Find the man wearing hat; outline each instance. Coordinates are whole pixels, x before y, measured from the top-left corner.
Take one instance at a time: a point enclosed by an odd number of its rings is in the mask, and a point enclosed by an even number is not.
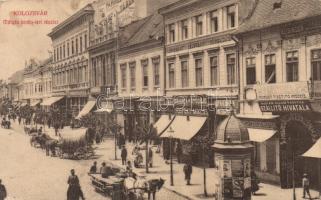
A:
[[[309,190],[309,183],[308,174],[306,173],[304,173],[302,181],[303,191],[303,198],[305,198],[305,195],[308,194],[310,200],[311,198],[312,200]]]

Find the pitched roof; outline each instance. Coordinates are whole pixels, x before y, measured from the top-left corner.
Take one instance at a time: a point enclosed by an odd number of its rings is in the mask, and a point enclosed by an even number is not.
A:
[[[142,25],[148,20],[148,18],[144,18],[139,20],[138,20],[131,23],[125,26],[121,27],[120,26],[119,39],[119,46],[121,47],[126,44],[139,29],[141,29]]]
[[[257,4],[253,11],[252,15],[247,19],[243,21],[236,33],[238,34],[270,27],[287,23],[294,21],[298,21],[307,18],[316,16],[321,15],[321,0],[261,0],[256,0]],[[279,8],[274,9],[274,4],[281,3]]]
[[[157,14],[154,14],[150,16],[145,18],[146,19],[145,22],[135,34],[122,46],[125,47],[126,47],[137,44],[152,40],[156,40],[164,35],[163,28],[163,18],[161,15]]]

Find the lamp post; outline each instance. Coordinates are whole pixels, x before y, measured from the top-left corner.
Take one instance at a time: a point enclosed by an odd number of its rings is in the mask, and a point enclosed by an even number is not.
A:
[[[169,126],[168,134],[169,132],[170,145],[170,149],[169,147],[170,153],[170,185],[173,186],[174,186],[173,170],[173,158],[172,153],[173,155],[172,150],[172,140],[174,131],[171,126],[170,128]]]
[[[296,191],[295,176],[295,144],[294,137],[291,141],[292,149],[291,147],[292,151],[292,177],[293,193],[293,200],[296,200]]]

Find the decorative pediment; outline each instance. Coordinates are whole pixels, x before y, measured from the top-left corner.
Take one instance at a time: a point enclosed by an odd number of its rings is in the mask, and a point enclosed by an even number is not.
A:
[[[263,51],[265,54],[275,53],[279,47],[276,43],[276,45],[272,43],[273,42],[269,40],[265,47]]]
[[[255,45],[249,44],[247,48],[245,49],[244,54],[247,56],[253,56],[257,55],[259,51],[260,45]]]
[[[295,50],[300,48],[301,44],[301,40],[299,39],[287,39],[289,40],[284,40],[284,43],[283,48],[286,50]]]

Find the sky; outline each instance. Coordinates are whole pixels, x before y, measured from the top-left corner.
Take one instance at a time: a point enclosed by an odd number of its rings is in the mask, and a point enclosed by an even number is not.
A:
[[[38,21],[51,20],[55,20],[59,23],[69,17],[88,3],[92,2],[92,0],[0,0],[0,79],[7,79],[15,72],[24,68],[25,66],[25,62],[31,58],[35,58],[39,60],[43,60],[49,57],[51,49],[51,40],[47,35],[56,24],[21,24],[15,25],[9,24],[5,24],[5,20],[31,21],[40,20]],[[13,15],[13,11],[46,11],[48,15],[29,16]]]

